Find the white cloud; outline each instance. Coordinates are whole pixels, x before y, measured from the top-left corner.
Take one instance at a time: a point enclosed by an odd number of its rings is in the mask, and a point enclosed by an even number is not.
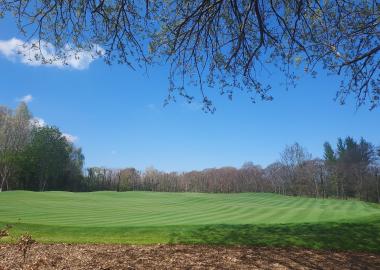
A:
[[[36,127],[41,127],[39,128],[46,126],[47,124],[44,119],[37,117],[35,117],[30,120],[30,122],[31,124]],[[78,138],[80,137],[75,136],[71,134],[66,133],[62,133],[62,136],[69,142],[73,143],[80,139]]]
[[[42,127],[46,126],[46,123],[44,119],[36,117],[35,117],[30,120],[31,124],[37,127]]]
[[[63,133],[62,136],[66,138],[67,141],[72,143],[76,142],[79,138],[78,137],[67,133]]]
[[[25,96],[24,96],[21,98],[17,99],[17,101],[28,103],[29,103],[33,100],[33,96],[29,94]]]
[[[70,68],[80,70],[87,69],[91,63],[102,55],[104,51],[100,46],[94,45],[92,50],[78,50],[67,44],[66,44],[62,50],[58,51],[52,44],[45,41],[38,42],[36,39],[29,42],[25,42],[19,39],[13,38],[8,40],[0,40],[0,53],[8,59],[14,61],[18,61],[25,64],[33,66],[39,66],[43,65],[61,68],[69,67]]]

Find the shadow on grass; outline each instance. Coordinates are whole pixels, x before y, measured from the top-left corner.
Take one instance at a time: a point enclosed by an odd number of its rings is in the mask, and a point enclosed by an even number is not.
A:
[[[26,232],[30,233],[35,240],[44,243],[107,243],[130,244],[155,244],[159,243],[180,244],[234,245],[261,246],[286,247],[302,247],[315,249],[364,251],[380,253],[380,218],[351,223],[347,222],[304,224],[248,225],[198,225],[174,226],[107,227],[86,227],[64,226],[51,226],[32,224],[14,223],[10,237],[0,239],[0,243],[15,243],[20,235]],[[6,224],[0,222],[0,228]]]
[[[329,250],[347,250],[366,251],[380,253],[380,220],[376,222],[366,223],[338,223],[278,225],[269,226],[247,225],[214,225],[198,227],[191,230],[173,231],[170,236],[170,243],[189,243],[206,244],[229,245],[268,246],[286,247],[293,246]]]

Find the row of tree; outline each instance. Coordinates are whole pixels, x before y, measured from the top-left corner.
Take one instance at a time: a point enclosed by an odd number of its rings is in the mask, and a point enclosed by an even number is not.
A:
[[[81,183],[83,175],[83,167],[84,157],[80,148],[76,148],[56,127],[42,125],[37,121],[34,120],[25,103],[21,103],[15,111],[13,111],[5,107],[0,107],[0,191],[14,189],[22,189],[43,191],[46,190],[74,190],[79,188],[76,185]]]
[[[239,169],[232,167],[227,167],[216,169],[208,169],[201,171],[194,171],[181,173],[173,172],[168,173],[160,171],[152,167],[148,168],[144,171],[138,171],[134,168],[127,168],[119,170],[100,168],[89,168],[84,179],[84,190],[105,190],[128,191],[151,191],[174,192],[221,192],[225,193],[234,192],[253,192],[268,191],[263,180],[263,170],[258,166],[248,163],[243,168]]]
[[[76,148],[56,127],[42,126],[34,121],[25,103],[21,103],[17,109],[13,111],[5,107],[0,107],[0,190],[21,189],[44,191],[45,190],[92,191],[103,190],[130,191],[195,192],[271,192],[285,195],[318,197],[322,198],[333,197],[345,199],[350,198],[356,198],[367,201],[380,202],[380,149],[364,139],[357,141],[350,137],[343,139],[339,138],[335,148],[328,141],[324,145],[324,159],[315,158],[304,148],[297,143],[286,147],[280,156],[280,160],[264,168],[247,161],[241,168],[228,167],[207,169],[202,171],[178,172],[162,172],[152,167],[140,172],[134,168],[112,169],[94,167],[83,170],[84,157],[80,148]]]
[[[380,202],[380,165],[378,161],[380,157],[380,151],[372,144],[363,139],[356,141],[350,137],[343,139],[339,138],[335,150],[328,141],[324,145],[324,159],[312,158],[311,154],[304,148],[297,143],[285,148],[280,157],[280,161],[271,164],[265,168],[255,165],[251,162],[247,162],[240,168],[228,167],[207,169],[202,171],[194,171],[181,173],[173,172],[169,173],[160,171],[151,167],[141,172],[133,168],[128,168],[119,170],[102,168],[88,168],[82,183],[82,189],[91,191],[100,190],[131,191],[194,192],[270,192],[284,195],[301,196],[310,196],[318,198],[334,197],[343,199],[356,198],[367,201]]]

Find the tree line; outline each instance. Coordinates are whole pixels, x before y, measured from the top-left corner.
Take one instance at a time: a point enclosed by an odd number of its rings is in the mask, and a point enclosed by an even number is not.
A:
[[[134,168],[113,169],[101,167],[94,167],[83,169],[84,157],[82,150],[68,141],[58,128],[50,126],[42,126],[34,121],[25,103],[21,103],[17,109],[13,111],[5,107],[0,107],[0,190],[22,189],[39,191],[50,190],[61,190],[82,192],[103,190],[122,191],[197,192],[217,192],[221,193],[240,192],[267,192],[295,196],[309,196],[319,198],[326,198],[331,197],[344,199],[353,198],[380,203],[380,148],[362,138],[358,141],[351,137],[339,138],[334,146],[329,141],[324,144],[324,158],[315,158],[303,147],[297,143],[286,147],[280,154],[279,160],[264,168],[251,162],[246,162],[239,168],[232,167],[212,168],[200,171],[178,172],[164,172],[151,167],[141,171]]]
[[[293,196],[308,196],[318,198],[337,198],[344,199],[355,198],[367,201],[380,202],[380,165],[377,161],[380,156],[380,151],[370,143],[362,139],[356,141],[350,137],[339,139],[335,150],[327,141],[325,147],[324,159],[312,158],[311,154],[304,148],[297,143],[286,147],[280,156],[280,160],[271,164],[264,168],[251,162],[245,162],[241,168],[230,167],[212,168],[199,171],[181,172],[164,172],[151,167],[143,171],[139,171],[134,168],[116,169],[111,169],[95,167],[86,169],[86,175],[83,179],[83,190],[146,191],[175,192],[211,192],[215,193],[258,192],[267,192]]]

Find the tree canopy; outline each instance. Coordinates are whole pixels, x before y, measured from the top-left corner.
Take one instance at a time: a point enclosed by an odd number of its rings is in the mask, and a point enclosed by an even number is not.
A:
[[[61,132],[58,128],[50,126],[39,126],[34,122],[26,104],[22,102],[14,112],[6,107],[0,107],[0,191],[12,189],[26,189],[42,191],[47,190],[71,190],[78,189],[82,175],[82,170],[84,161],[84,157],[80,148],[76,148]]]
[[[11,14],[15,16],[19,30],[33,40],[36,48],[41,50],[41,46],[54,46],[57,50],[57,57],[65,58],[69,50],[95,50],[102,55],[107,63],[122,63],[133,67],[166,62],[170,64],[168,102],[180,95],[191,101],[200,97],[206,111],[214,111],[215,108],[209,96],[213,88],[232,99],[233,95],[238,89],[248,93],[254,103],[257,99],[272,100],[271,90],[272,85],[265,82],[264,75],[283,74],[286,86],[295,85],[299,77],[305,73],[315,77],[322,68],[328,73],[340,76],[341,80],[340,88],[336,92],[336,98],[340,103],[344,104],[348,96],[354,96],[357,106],[367,105],[371,110],[379,105],[380,89],[380,4],[374,0],[321,1],[317,0],[271,0],[267,1],[259,0],[242,1],[236,0],[150,0],[143,1],[125,0],[85,0],[81,1],[3,0],[0,4],[0,15]],[[196,85],[200,91],[200,95],[189,89],[188,85]],[[35,55],[40,58],[44,55]]]

